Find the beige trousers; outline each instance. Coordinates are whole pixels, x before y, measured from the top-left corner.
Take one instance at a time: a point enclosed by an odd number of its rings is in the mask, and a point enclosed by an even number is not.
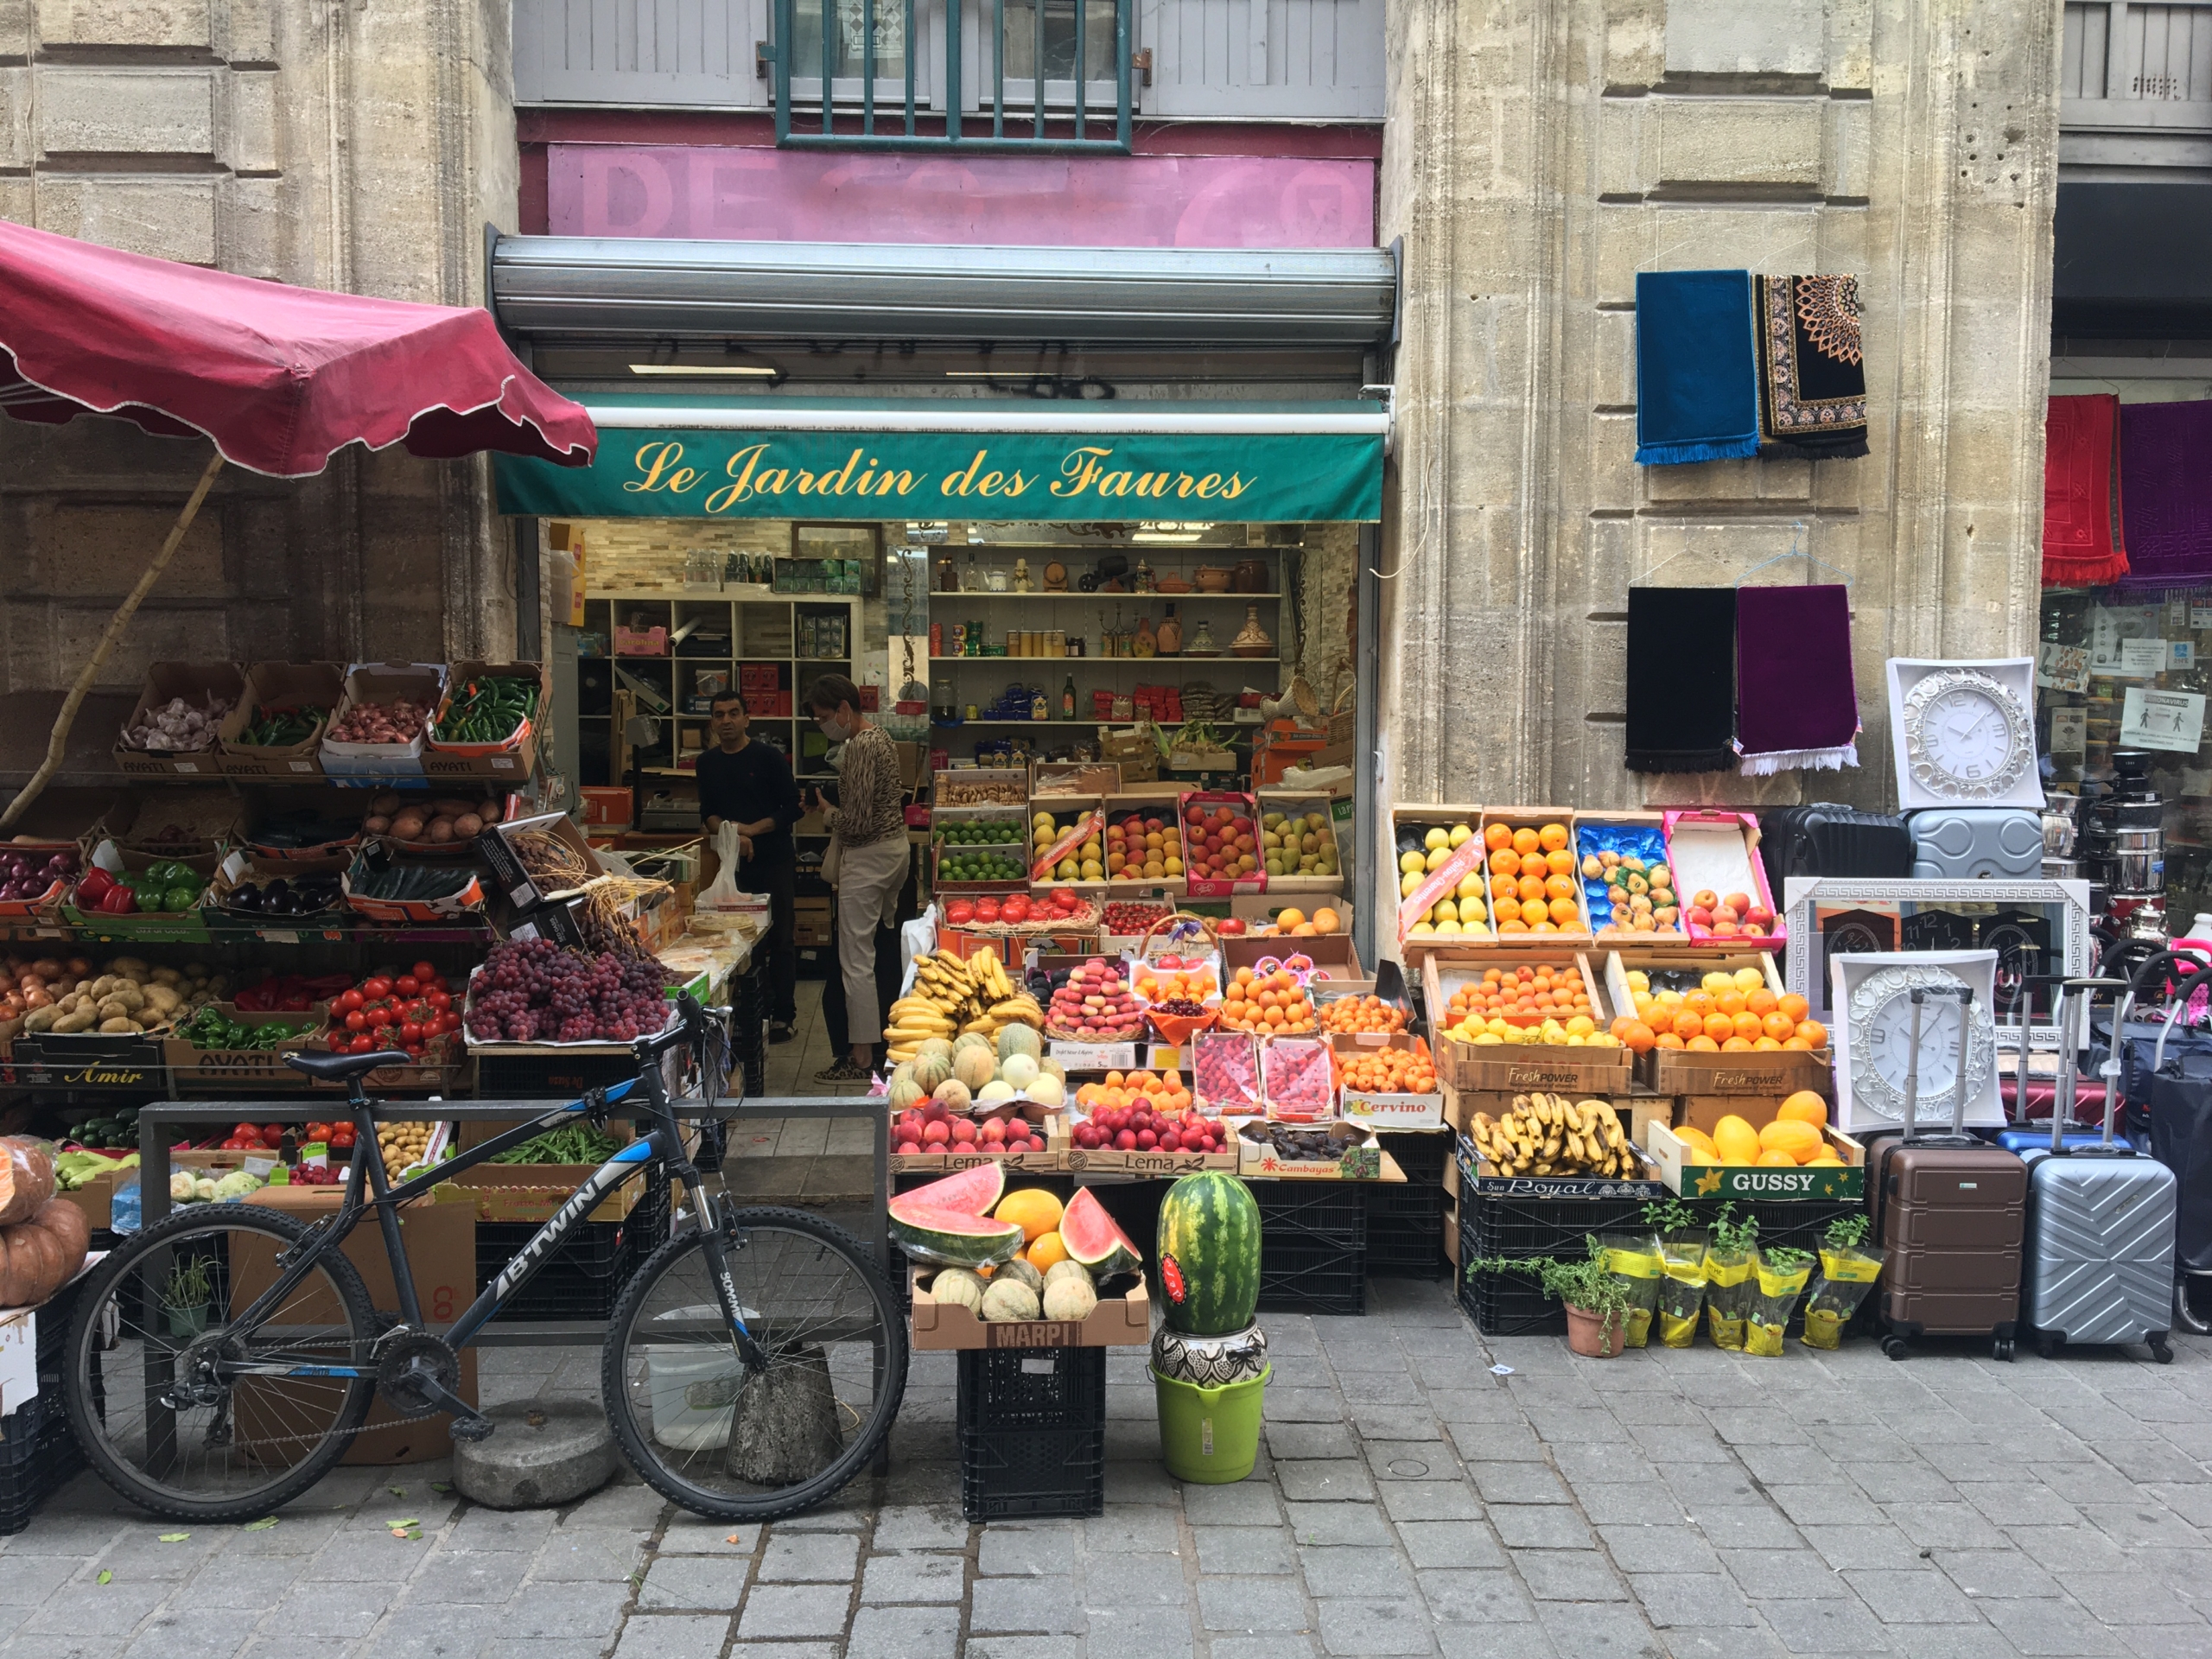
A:
[[[895,917],[898,896],[906,878],[912,849],[904,832],[864,847],[838,849],[836,879],[838,908],[839,955],[847,1001],[849,1041],[855,1044],[880,1042],[884,1024],[874,975],[874,952],[883,942],[880,930]]]

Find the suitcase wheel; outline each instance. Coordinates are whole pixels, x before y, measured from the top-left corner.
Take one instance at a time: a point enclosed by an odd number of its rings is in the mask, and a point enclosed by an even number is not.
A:
[[[2042,1358],[2048,1360],[2055,1357],[2060,1340],[2054,1333],[2046,1332],[2037,1335],[2037,1350]]]
[[[2014,1358],[2015,1345],[2014,1339],[2007,1336],[1993,1339],[1992,1351],[1993,1359],[2003,1362],[2010,1362]]]
[[[1906,1357],[1909,1351],[1907,1342],[1901,1337],[1892,1335],[1883,1338],[1882,1350],[1885,1356],[1893,1361],[1900,1361]]]
[[[2167,1332],[2152,1332],[2146,1337],[2146,1343],[2157,1362],[2161,1364],[2171,1363],[2173,1352],[2168,1339]]]

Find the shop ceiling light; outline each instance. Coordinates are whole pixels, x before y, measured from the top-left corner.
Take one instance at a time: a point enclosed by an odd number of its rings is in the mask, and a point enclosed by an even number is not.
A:
[[[630,364],[627,368],[632,375],[655,377],[717,377],[775,378],[780,372],[772,367],[755,365],[705,365]]]

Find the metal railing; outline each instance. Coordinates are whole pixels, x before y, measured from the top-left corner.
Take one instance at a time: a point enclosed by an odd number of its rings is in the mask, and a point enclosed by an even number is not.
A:
[[[1128,152],[1132,132],[1134,0],[773,0],[773,39],[768,45],[779,145],[795,148],[998,150],[1017,152]]]

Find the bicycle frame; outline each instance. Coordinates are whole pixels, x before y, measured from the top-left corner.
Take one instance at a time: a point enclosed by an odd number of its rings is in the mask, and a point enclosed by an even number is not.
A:
[[[598,1115],[641,1086],[647,1091],[650,1129],[599,1166],[523,1246],[479,1297],[439,1334],[456,1351],[466,1348],[503,1306],[544,1263],[557,1243],[611,1192],[659,1163],[683,1182],[697,1209],[704,1249],[739,1357],[750,1367],[762,1363],[762,1351],[741,1316],[715,1204],[683,1150],[674,1108],[658,1065],[650,1065],[639,1076],[505,1131],[396,1187],[389,1185],[377,1146],[371,1103],[356,1077],[350,1084],[348,1103],[357,1136],[340,1210],[296,1250],[279,1255],[279,1275],[228,1327],[250,1332],[284,1301],[324,1253],[340,1248],[366,1211],[375,1211],[401,1306],[403,1329],[427,1332],[400,1230],[397,1208],[452,1177],[564,1122]],[[232,1376],[375,1377],[376,1366],[276,1364],[247,1361],[224,1367]]]

